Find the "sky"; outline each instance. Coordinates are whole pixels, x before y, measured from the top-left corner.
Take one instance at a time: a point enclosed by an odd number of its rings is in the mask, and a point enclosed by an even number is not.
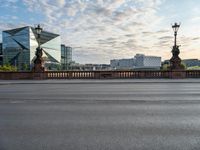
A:
[[[109,63],[111,59],[133,58],[138,53],[147,55],[160,56],[163,60],[171,58],[171,51],[174,39],[171,24],[176,22],[182,24],[178,32],[178,37],[177,41],[181,51],[180,56],[183,59],[196,58],[200,59],[200,5],[199,0],[0,0],[0,31],[11,29],[24,26],[33,26],[37,24],[42,24],[44,30],[60,34],[62,43],[73,48],[73,60],[79,63]],[[2,36],[0,33],[0,41],[2,40]]]

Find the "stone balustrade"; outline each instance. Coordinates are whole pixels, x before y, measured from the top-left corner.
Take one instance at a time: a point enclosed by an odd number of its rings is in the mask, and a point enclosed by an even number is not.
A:
[[[0,72],[0,79],[3,80],[9,80],[28,79],[28,80],[35,79],[143,79],[147,78],[152,79],[173,78],[200,78],[200,70],[188,70],[186,71],[46,71],[41,73],[27,72]]]

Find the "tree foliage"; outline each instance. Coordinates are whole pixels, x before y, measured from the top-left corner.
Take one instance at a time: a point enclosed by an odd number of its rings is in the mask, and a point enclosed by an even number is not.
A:
[[[168,64],[163,64],[161,68],[161,70],[165,71],[168,70],[169,70],[170,65]]]
[[[188,67],[187,70],[200,70],[200,66],[191,66],[193,67]]]
[[[17,71],[17,67],[7,64],[6,65],[0,66],[0,71]]]

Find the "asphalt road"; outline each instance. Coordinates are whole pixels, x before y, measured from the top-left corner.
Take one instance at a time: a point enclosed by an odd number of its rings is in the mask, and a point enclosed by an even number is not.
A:
[[[100,81],[96,80],[55,80],[49,81],[0,81],[0,150],[53,150],[57,149],[62,150],[155,150],[200,150],[200,80],[104,80]]]

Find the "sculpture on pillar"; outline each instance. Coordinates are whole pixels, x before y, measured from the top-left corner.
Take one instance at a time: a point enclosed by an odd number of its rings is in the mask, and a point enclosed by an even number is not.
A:
[[[36,60],[35,58],[34,63],[33,72],[44,72],[43,62],[44,62],[42,57],[43,53],[42,51],[44,50],[40,47],[40,35],[42,31],[42,29],[39,24],[35,29],[37,33],[38,45],[38,47],[37,47],[35,55],[36,55]]]
[[[177,33],[180,26],[180,24],[174,23],[176,24],[172,25],[172,27],[174,31],[174,38],[175,36],[174,41],[174,45],[172,49],[172,58],[170,60],[170,70],[183,70],[184,68],[181,64],[181,60],[179,56],[180,53],[179,46],[178,47],[176,40],[177,42]]]

